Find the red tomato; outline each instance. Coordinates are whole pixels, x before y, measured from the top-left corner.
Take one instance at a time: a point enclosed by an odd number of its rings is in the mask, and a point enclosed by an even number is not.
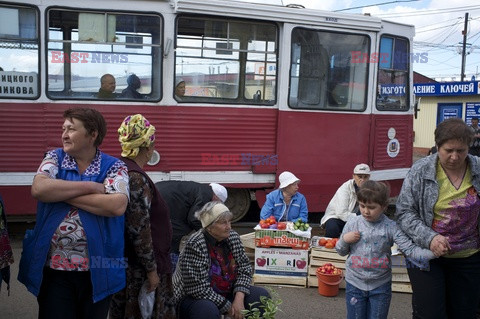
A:
[[[325,248],[332,249],[336,246],[335,245],[334,241],[330,241],[332,240],[326,242],[328,243],[325,244]]]

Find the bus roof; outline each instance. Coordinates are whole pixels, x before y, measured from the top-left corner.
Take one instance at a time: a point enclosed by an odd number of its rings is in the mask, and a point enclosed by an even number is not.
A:
[[[346,28],[362,29],[372,31],[380,31],[382,22],[380,18],[356,14],[349,14],[294,7],[241,2],[239,1],[229,1],[209,0],[205,1],[191,0],[173,0],[174,12],[181,13],[192,13],[199,14],[249,18],[307,25],[324,26],[336,26]]]

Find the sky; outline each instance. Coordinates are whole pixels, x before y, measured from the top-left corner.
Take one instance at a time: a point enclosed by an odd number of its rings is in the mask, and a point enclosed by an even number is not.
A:
[[[480,81],[480,2],[472,0],[405,0],[401,1],[387,0],[263,0],[243,0],[249,2],[269,3],[282,5],[293,4],[300,4],[307,8],[331,11],[350,9],[341,12],[362,14],[367,13],[380,18],[403,23],[415,25],[416,29],[412,53],[417,54],[428,54],[428,61],[424,63],[414,63],[413,70],[438,81],[460,81],[462,62],[461,50],[463,39],[462,31],[465,23],[465,13],[469,13],[467,32],[467,44],[465,70],[465,81],[470,81],[474,75]]]

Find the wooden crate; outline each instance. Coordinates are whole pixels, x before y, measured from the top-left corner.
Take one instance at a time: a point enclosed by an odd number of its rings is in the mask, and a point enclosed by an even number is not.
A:
[[[309,287],[318,287],[318,280],[316,276],[316,272],[317,268],[328,262],[337,267],[345,271],[345,262],[348,256],[341,256],[333,249],[329,249],[322,247],[316,247],[311,249],[310,253],[307,283]],[[405,263],[404,257],[401,255],[392,256],[392,291],[399,292],[412,293],[412,291],[406,267],[404,267]],[[338,286],[343,289],[345,288],[345,280]]]
[[[303,288],[307,287],[307,276],[280,276],[268,275],[254,274],[253,278],[254,284],[265,285],[272,285],[279,286],[294,287]]]
[[[245,249],[252,249],[254,252],[255,248],[255,232],[251,232],[243,235],[240,235],[240,238]]]

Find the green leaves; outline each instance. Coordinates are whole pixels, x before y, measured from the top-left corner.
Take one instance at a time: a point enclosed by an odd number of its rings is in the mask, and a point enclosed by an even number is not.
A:
[[[278,293],[274,290],[270,288],[267,288],[271,297],[263,296],[260,297],[260,302],[256,302],[248,305],[250,306],[250,310],[243,310],[242,312],[246,319],[275,319],[275,316],[278,311],[281,311],[278,306],[282,303]]]

